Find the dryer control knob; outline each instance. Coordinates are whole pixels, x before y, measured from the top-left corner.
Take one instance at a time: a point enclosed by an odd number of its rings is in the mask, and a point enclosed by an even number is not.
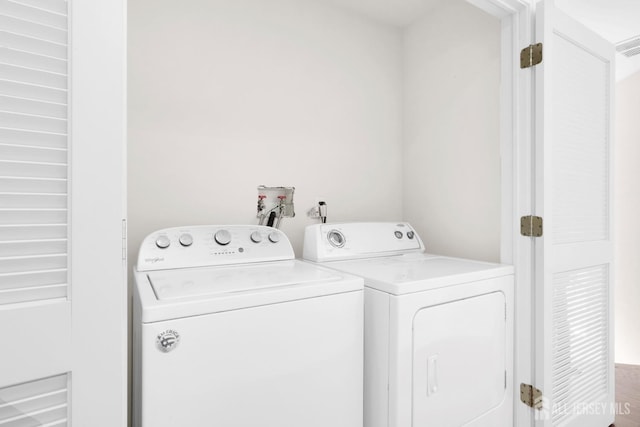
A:
[[[169,247],[170,245],[170,239],[165,235],[160,235],[156,240],[156,246],[161,249],[165,249]]]
[[[222,230],[217,231],[214,236],[215,241],[219,244],[224,246],[225,245],[229,244],[231,241],[231,235],[229,231],[227,230],[222,229]]]
[[[192,235],[188,233],[184,233],[179,237],[179,241],[182,246],[187,247],[192,245],[193,243],[193,239]]]
[[[409,239],[413,239],[415,235],[413,231],[408,231],[406,234]]]
[[[251,233],[250,238],[252,242],[256,243],[260,243],[262,240],[262,236],[259,231],[255,231]]]
[[[276,243],[280,241],[280,234],[277,232],[271,232],[268,237],[269,239],[272,243]]]
[[[328,235],[327,233],[327,238],[330,244],[337,248],[343,248],[346,242],[346,239],[342,232],[339,231],[334,229],[334,230],[329,231]]]

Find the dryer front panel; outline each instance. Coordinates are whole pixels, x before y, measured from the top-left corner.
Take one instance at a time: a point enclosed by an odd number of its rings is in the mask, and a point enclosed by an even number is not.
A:
[[[417,311],[413,321],[413,415],[413,426],[467,425],[501,405],[505,395],[506,385],[506,336],[507,332],[505,295],[500,291],[428,307]]]

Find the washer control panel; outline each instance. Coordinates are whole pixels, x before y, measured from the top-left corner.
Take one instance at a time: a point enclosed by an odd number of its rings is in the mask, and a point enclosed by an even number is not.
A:
[[[349,223],[317,224],[309,226],[305,229],[305,233],[303,253],[303,258],[309,260],[318,262],[373,257],[424,251],[424,246],[418,235],[409,223],[397,223],[379,222],[377,223]]]
[[[283,232],[271,227],[252,225],[230,225],[228,226],[191,226],[171,228],[159,230],[147,236],[142,243],[138,256],[137,271],[146,271],[181,268],[215,266],[219,265],[260,262],[292,259],[296,258],[289,240]]]

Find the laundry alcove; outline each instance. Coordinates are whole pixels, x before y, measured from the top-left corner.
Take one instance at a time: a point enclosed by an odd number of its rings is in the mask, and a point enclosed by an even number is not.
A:
[[[254,223],[257,184],[296,186],[296,217],[282,222],[299,256],[304,226],[314,222],[305,213],[321,199],[328,203],[329,221],[370,220],[409,220],[425,238],[429,251],[498,262],[500,254],[500,21],[463,0],[435,0],[420,2],[420,8],[397,5],[390,9],[362,8],[366,2],[316,0],[238,1],[219,0],[182,2],[131,0],[129,6],[129,251],[133,263],[140,240],[152,230],[177,224]]]

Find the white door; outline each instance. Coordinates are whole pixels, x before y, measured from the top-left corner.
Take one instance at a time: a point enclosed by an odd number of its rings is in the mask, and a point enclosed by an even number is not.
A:
[[[535,240],[535,384],[543,393],[543,408],[535,413],[536,426],[555,426],[606,427],[613,422],[612,412],[614,396],[612,305],[612,170],[612,109],[614,89],[614,47],[556,9],[551,0],[539,4],[536,14],[536,41],[543,43],[543,62],[535,67],[536,100],[535,147],[535,214],[544,218],[544,236]]]
[[[125,86],[125,1],[96,2],[83,0],[0,0],[0,321],[3,351],[0,357],[0,426],[120,426],[126,424],[126,288],[122,225],[125,212],[124,196]]]

